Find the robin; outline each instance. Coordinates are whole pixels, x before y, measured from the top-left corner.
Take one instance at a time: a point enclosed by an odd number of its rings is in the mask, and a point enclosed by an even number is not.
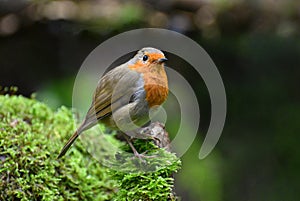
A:
[[[138,153],[132,144],[129,138],[141,138],[143,139],[151,136],[137,132],[138,129],[150,121],[149,116],[150,109],[153,109],[160,105],[167,99],[168,93],[168,82],[166,73],[164,67],[164,63],[168,60],[160,50],[150,47],[145,47],[138,51],[136,55],[127,62],[107,72],[100,80],[94,93],[92,103],[86,115],[84,120],[62,149],[58,157],[59,158],[63,156],[82,132],[94,126],[99,122],[112,129],[122,131],[133,152],[137,157],[141,157],[143,155]]]

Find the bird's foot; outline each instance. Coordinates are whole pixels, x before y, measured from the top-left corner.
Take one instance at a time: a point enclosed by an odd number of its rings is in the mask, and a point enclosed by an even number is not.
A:
[[[150,158],[155,158],[155,156],[153,155],[145,155],[146,152],[142,153],[138,153],[137,151],[134,151],[134,156],[130,158],[132,159],[134,159],[138,158],[141,162],[145,164],[146,163],[145,159]]]

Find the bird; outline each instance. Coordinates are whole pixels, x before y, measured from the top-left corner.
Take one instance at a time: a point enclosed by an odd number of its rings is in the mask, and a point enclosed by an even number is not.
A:
[[[167,75],[165,69],[165,62],[168,60],[162,51],[152,47],[144,47],[137,52],[133,58],[109,71],[101,77],[94,92],[91,105],[83,121],[62,149],[57,158],[64,156],[70,147],[78,137],[82,133],[99,123],[103,124],[110,129],[118,131],[122,131],[135,156],[139,158],[143,157],[143,155],[139,154],[129,139],[136,138],[144,139],[147,138],[151,138],[151,136],[137,131],[139,129],[150,121],[149,112],[152,109],[156,109],[166,101],[169,92]]]

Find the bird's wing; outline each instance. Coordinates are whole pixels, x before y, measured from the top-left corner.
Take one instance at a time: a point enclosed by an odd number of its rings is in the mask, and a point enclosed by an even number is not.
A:
[[[97,121],[111,115],[113,110],[115,110],[123,106],[129,102],[131,97],[138,89],[137,84],[141,78],[138,72],[129,69],[126,65],[122,65],[110,71],[101,78],[98,84],[95,92],[93,97],[93,101],[89,110],[87,113],[84,124],[87,125],[81,130],[85,130],[91,127],[97,123]]]

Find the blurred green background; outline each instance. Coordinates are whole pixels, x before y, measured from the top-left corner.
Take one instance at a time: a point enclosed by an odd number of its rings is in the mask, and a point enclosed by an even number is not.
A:
[[[72,106],[72,87],[77,72],[87,55],[102,42],[119,33],[138,28],[154,27],[170,29],[184,34],[196,41],[208,52],[218,68],[223,79],[227,95],[228,113],[224,130],[221,139],[212,153],[203,160],[198,160],[198,153],[210,120],[210,103],[207,90],[204,83],[198,79],[182,60],[175,57],[169,61],[168,65],[179,69],[189,81],[197,94],[201,113],[199,134],[193,145],[182,158],[183,162],[182,170],[176,175],[176,192],[184,200],[219,201],[261,200],[284,201],[296,201],[300,188],[300,149],[298,148],[300,140],[300,95],[299,91],[300,77],[300,1],[292,0],[169,0],[160,1],[148,0],[143,1],[101,0],[88,1],[16,0],[12,1],[0,1],[0,86],[18,86],[18,93],[28,96],[36,92],[38,99],[56,108],[61,105]],[[171,123],[169,129],[171,135],[177,124]]]

